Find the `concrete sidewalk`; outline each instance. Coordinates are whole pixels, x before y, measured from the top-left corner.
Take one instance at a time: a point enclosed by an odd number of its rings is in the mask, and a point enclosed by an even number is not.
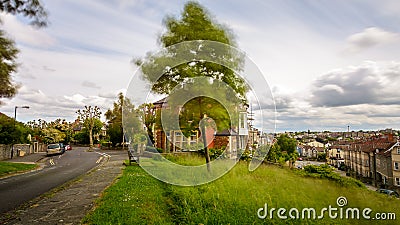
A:
[[[27,155],[20,157],[15,157],[12,159],[3,160],[6,162],[18,162],[25,163],[23,162],[30,163],[36,163],[45,158],[46,158],[46,152],[37,152],[39,153],[35,153]]]
[[[106,159],[103,163],[86,174],[52,191],[48,194],[31,201],[28,205],[21,209],[10,212],[0,217],[0,223],[7,224],[80,224],[81,219],[93,208],[95,200],[100,196],[104,189],[111,185],[116,178],[121,174],[123,166],[123,161],[128,157],[124,151],[123,154],[113,154],[110,158]]]

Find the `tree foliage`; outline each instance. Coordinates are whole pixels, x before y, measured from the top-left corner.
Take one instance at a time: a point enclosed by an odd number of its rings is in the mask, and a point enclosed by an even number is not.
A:
[[[15,46],[14,42],[6,37],[4,31],[0,29],[0,98],[12,98],[16,94],[18,86],[14,83],[13,84],[11,74],[17,71],[17,65],[16,61],[18,52],[18,50]],[[1,100],[0,104],[2,104]]]
[[[90,149],[94,148],[93,147],[93,136],[95,129],[96,121],[100,119],[101,112],[99,107],[95,106],[85,106],[83,110],[79,110],[76,112],[78,115],[78,120],[79,118],[81,122],[83,122],[84,127],[88,129],[89,133],[89,139]]]
[[[243,62],[243,55],[230,51],[228,47],[216,49],[206,44],[203,40],[217,42],[231,46],[236,46],[234,36],[230,29],[218,23],[203,6],[196,2],[190,1],[185,4],[180,19],[173,16],[167,16],[163,23],[167,31],[159,36],[159,44],[166,50],[157,55],[153,55],[149,54],[144,60],[137,60],[136,64],[141,66],[144,78],[151,83],[151,89],[154,93],[170,95],[172,91],[191,83],[194,77],[204,77],[214,80],[221,81],[234,90],[236,97],[244,101],[248,87],[243,79],[236,74],[235,71],[241,71]],[[212,102],[204,96],[198,96],[192,102],[188,102],[185,108],[185,113],[181,118],[185,120],[193,115],[197,117],[194,121],[198,121],[204,118],[208,108],[219,107],[216,101]],[[179,65],[175,65],[176,59],[184,57],[189,52],[193,59]],[[199,127],[199,123],[186,123],[187,132],[190,129],[205,129]],[[184,44],[181,48],[175,45],[187,41],[196,41],[197,45],[186,47]],[[205,139],[203,139],[207,164],[210,160],[208,154],[207,145]],[[218,60],[229,63],[228,67],[220,63],[214,63]],[[201,104],[197,106],[196,102],[207,102],[206,105]],[[225,114],[222,119],[228,121],[228,117]],[[221,114],[213,113],[221,119]],[[203,60],[209,58],[214,60]]]
[[[133,139],[132,132],[137,132],[140,128],[139,121],[137,117],[138,113],[137,114],[138,109],[135,109],[134,105],[132,105],[129,99],[125,98],[124,94],[119,92],[117,101],[113,103],[113,108],[106,111],[105,116],[107,120],[108,125],[107,126],[107,134],[113,146],[115,146],[123,141],[128,142]],[[125,123],[127,127],[131,128],[131,130],[124,133],[123,127],[123,123]]]
[[[73,140],[81,144],[90,144],[90,133],[88,128],[84,127],[82,130],[77,133],[73,135]],[[98,134],[103,126],[103,124],[100,120],[100,119],[95,118],[94,122],[93,131],[92,129],[93,134]],[[95,142],[95,140],[92,141]]]
[[[169,94],[176,86],[184,83],[194,77],[201,76],[209,77],[215,79],[220,80],[227,84],[244,100],[246,92],[248,88],[243,79],[236,75],[234,71],[240,71],[243,61],[243,55],[236,55],[226,49],[211,49],[204,46],[195,49],[189,49],[197,55],[205,54],[209,57],[218,57],[229,63],[229,68],[219,64],[207,61],[195,60],[173,67],[169,63],[174,60],[174,55],[171,56],[168,52],[161,55],[149,56],[145,59],[144,63],[140,60],[136,61],[137,65],[141,65],[144,77],[152,83],[152,91],[161,94]],[[165,17],[164,24],[166,28],[166,32],[160,36],[159,41],[161,46],[166,48],[185,41],[204,40],[218,42],[232,46],[237,46],[232,32],[226,27],[216,22],[207,11],[206,9],[196,2],[189,2],[185,4],[180,20],[172,16]],[[158,71],[161,66],[164,71],[160,78],[157,72]]]
[[[32,132],[32,130],[27,126],[22,123],[18,122],[15,122],[14,119],[7,116],[1,113],[0,114],[0,144],[27,143],[31,142],[28,138],[28,137]]]
[[[16,62],[18,50],[15,46],[14,41],[7,37],[4,31],[0,28],[0,98],[10,98],[14,97],[18,89],[18,85],[13,82],[12,78],[12,74],[16,72],[18,66]],[[0,3],[0,12],[15,14],[19,14],[31,19],[31,25],[38,27],[43,27],[48,25],[47,17],[47,13],[43,6],[40,4],[39,0],[2,0]],[[0,24],[2,22],[0,18]],[[3,103],[0,101],[0,105]]]
[[[47,18],[48,14],[47,12],[42,5],[39,0],[3,0],[1,1],[0,2],[0,11],[3,12],[14,14],[19,14],[31,19],[31,25],[39,27],[43,27],[48,25],[48,21]]]
[[[298,153],[296,149],[297,148],[297,144],[296,139],[292,138],[285,134],[278,136],[277,140],[271,148],[267,156],[267,160],[273,162],[278,162],[282,164],[288,161],[290,166],[294,163],[298,156]]]

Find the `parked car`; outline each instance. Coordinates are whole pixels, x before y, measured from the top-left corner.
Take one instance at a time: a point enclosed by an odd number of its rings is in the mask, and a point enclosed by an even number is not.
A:
[[[65,150],[72,150],[72,147],[70,145],[66,145],[65,148]]]
[[[385,194],[391,197],[394,197],[399,198],[400,196],[396,191],[391,190],[387,189],[381,189],[383,188],[377,190],[378,194],[379,193]]]
[[[65,151],[65,146],[61,143],[57,143],[53,144],[49,144],[47,147],[46,153],[47,155],[58,154],[63,154]]]

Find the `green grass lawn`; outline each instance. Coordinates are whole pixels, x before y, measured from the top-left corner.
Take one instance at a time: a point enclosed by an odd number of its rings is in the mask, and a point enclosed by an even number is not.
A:
[[[1,177],[15,173],[23,172],[37,168],[37,165],[35,164],[14,163],[8,162],[0,162],[0,177]]]
[[[102,198],[98,200],[96,209],[84,218],[83,223],[88,224],[399,224],[398,220],[382,221],[359,219],[330,219],[327,212],[324,219],[279,219],[276,212],[270,220],[269,215],[264,219],[257,218],[257,210],[267,204],[269,209],[274,208],[283,208],[287,209],[296,208],[300,211],[305,208],[315,208],[318,217],[322,208],[338,207],[336,201],[339,196],[347,197],[348,205],[341,208],[352,207],[359,207],[361,212],[366,206],[372,209],[371,217],[377,212],[393,212],[400,217],[400,200],[391,198],[351,184],[351,181],[345,184],[326,179],[304,176],[306,175],[288,169],[270,165],[263,165],[253,172],[247,171],[247,162],[239,162],[234,169],[220,179],[204,185],[192,187],[182,187],[170,185],[154,179],[138,166],[127,166],[121,178],[104,192]]]

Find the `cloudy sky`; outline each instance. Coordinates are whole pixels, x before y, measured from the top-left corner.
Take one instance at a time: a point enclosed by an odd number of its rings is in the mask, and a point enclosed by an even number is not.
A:
[[[354,130],[371,130],[389,128],[400,129],[400,2],[396,0],[322,0],[318,1],[282,0],[205,0],[199,2],[207,8],[219,22],[228,25],[236,35],[238,46],[256,63],[271,87],[277,105],[277,131],[316,130],[346,131],[348,125]],[[2,14],[2,27],[16,42],[20,51],[19,57],[20,69],[13,79],[22,86],[17,96],[0,107],[0,111],[10,116],[14,115],[14,106],[30,105],[30,109],[18,109],[18,120],[23,121],[38,119],[53,120],[60,117],[71,121],[76,117],[75,111],[86,105],[99,105],[103,112],[112,106],[118,92],[125,91],[136,68],[130,61],[134,58],[144,57],[148,51],[158,51],[157,38],[163,31],[162,20],[167,15],[179,15],[183,7],[184,0],[41,0],[49,14],[50,25],[46,28],[37,30],[29,26],[23,18]]]

